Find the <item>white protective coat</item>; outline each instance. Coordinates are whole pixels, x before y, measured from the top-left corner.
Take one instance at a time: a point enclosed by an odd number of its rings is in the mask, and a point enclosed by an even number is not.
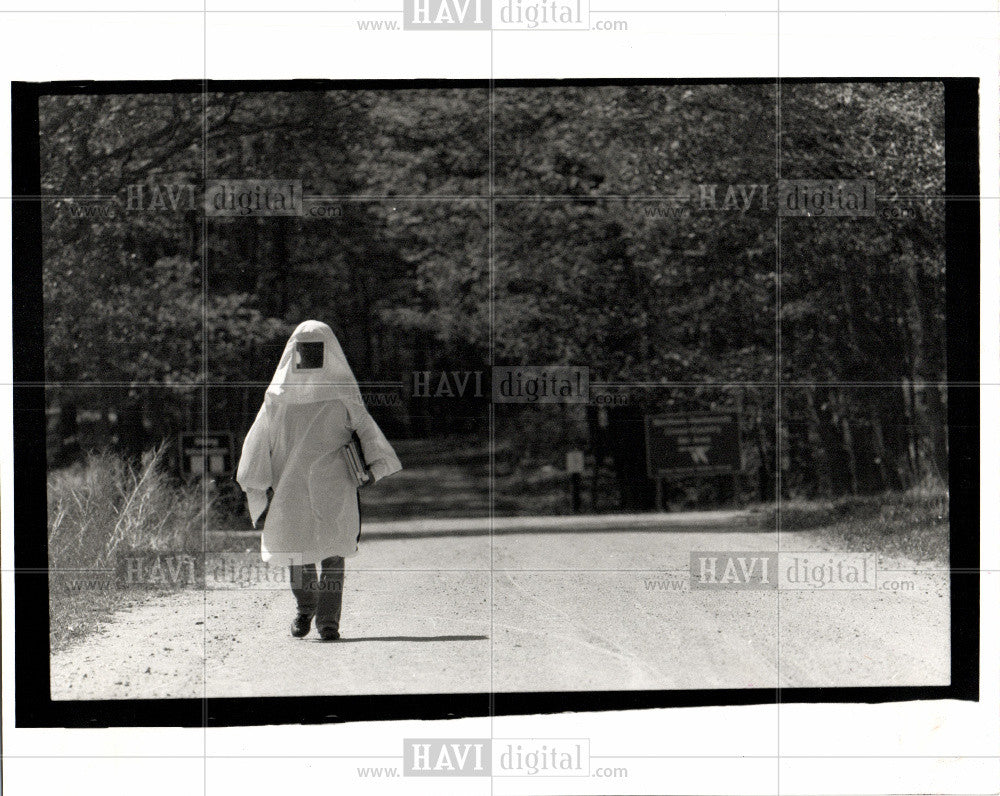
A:
[[[360,527],[356,486],[339,451],[356,431],[372,474],[376,481],[401,470],[401,464],[385,436],[365,408],[358,385],[336,337],[328,325],[317,321],[305,321],[295,329],[285,348],[262,405],[244,442],[236,479],[246,494],[254,528],[267,505],[266,489],[274,490],[262,533],[261,554],[265,563],[277,554],[298,558],[302,564],[316,563],[330,556],[352,556],[357,553]],[[323,342],[323,367],[299,369],[298,342]]]

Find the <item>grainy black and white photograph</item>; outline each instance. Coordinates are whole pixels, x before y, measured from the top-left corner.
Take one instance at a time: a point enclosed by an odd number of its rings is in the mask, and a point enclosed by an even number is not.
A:
[[[37,89],[44,382],[30,410],[45,420],[45,529],[47,612],[48,654],[30,663],[47,670],[52,702],[283,697],[638,692],[707,690],[941,687],[952,685],[949,375],[946,299],[946,89],[944,81],[609,81],[371,83],[332,87],[148,86]]]

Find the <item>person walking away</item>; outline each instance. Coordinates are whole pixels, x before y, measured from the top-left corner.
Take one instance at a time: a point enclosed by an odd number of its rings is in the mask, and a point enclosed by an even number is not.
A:
[[[290,633],[299,638],[308,635],[313,619],[323,640],[339,639],[345,558],[357,555],[360,536],[358,485],[341,450],[357,434],[373,483],[403,469],[387,439],[365,408],[355,377],[330,326],[314,320],[302,322],[290,336],[255,420],[244,441],[236,479],[246,496],[254,528],[267,509],[261,536],[262,561],[287,560],[297,612]]]

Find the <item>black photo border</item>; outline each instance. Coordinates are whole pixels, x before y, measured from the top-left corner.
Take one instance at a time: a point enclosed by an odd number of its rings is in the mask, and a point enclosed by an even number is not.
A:
[[[837,78],[480,80],[86,81],[12,84],[13,349],[15,626],[15,726],[23,728],[161,726],[210,727],[467,717],[785,703],[874,703],[940,699],[975,701],[979,700],[979,338],[980,296],[979,153],[979,78],[841,77]],[[544,87],[549,86],[840,83],[936,82],[944,84],[946,183],[946,274],[950,512],[950,592],[951,678],[948,686],[836,687],[635,691],[486,693],[62,701],[50,698],[47,551],[40,157],[38,99],[43,96],[73,94],[180,93],[388,89]]]

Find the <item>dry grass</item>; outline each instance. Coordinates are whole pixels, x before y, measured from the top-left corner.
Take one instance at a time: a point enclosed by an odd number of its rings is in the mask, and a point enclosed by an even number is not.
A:
[[[824,501],[781,500],[780,525],[782,531],[809,531],[844,550],[878,553],[946,565],[949,559],[949,497],[947,488],[938,481],[929,480],[907,491],[865,496],[850,496]],[[761,528],[774,528],[776,510],[772,507],[757,516]]]
[[[119,588],[114,573],[116,562],[123,555],[156,551],[201,552],[204,525],[212,520],[213,507],[199,483],[191,486],[176,484],[164,470],[162,448],[146,454],[141,465],[134,465],[109,452],[90,454],[85,462],[49,474],[47,481],[48,509],[48,543],[51,649],[56,649],[93,631],[112,612],[140,596],[136,592]]]

